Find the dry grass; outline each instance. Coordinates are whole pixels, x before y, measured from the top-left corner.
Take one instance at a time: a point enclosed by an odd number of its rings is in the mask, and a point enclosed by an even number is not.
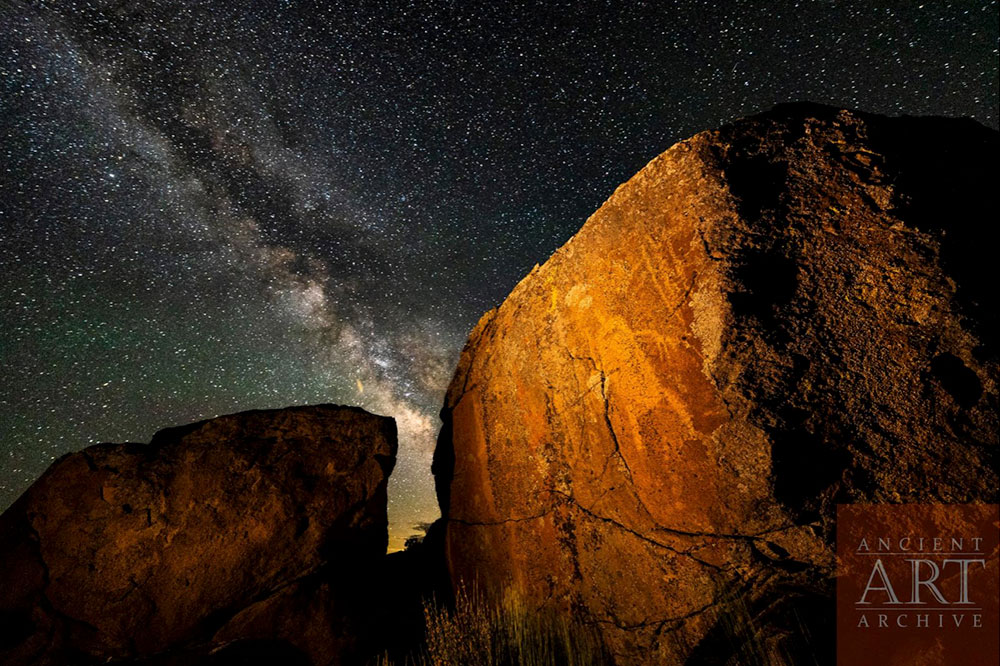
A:
[[[725,588],[719,585],[719,611],[715,633],[708,642],[715,652],[709,663],[719,663],[728,666],[818,666],[822,663],[828,663],[831,659],[821,659],[822,650],[818,648],[807,625],[794,607],[784,609],[784,616],[774,612],[778,607],[771,606],[771,615],[764,617],[752,609],[745,591],[737,587]]]
[[[392,661],[383,656],[374,666],[596,666],[614,663],[595,628],[572,620],[568,615],[531,607],[513,590],[508,589],[496,603],[487,603],[475,590],[459,592],[453,610],[431,602],[424,603],[425,643],[417,653],[402,661]],[[827,662],[797,613],[793,613],[784,629],[760,623],[762,619],[750,607],[743,591],[738,589],[725,592],[720,588],[719,601],[720,610],[715,628],[699,651],[703,662],[728,666],[816,666]],[[790,654],[789,645],[798,645]]]
[[[551,666],[555,664],[570,666],[594,666],[610,663],[597,632],[591,627],[574,622],[565,615],[552,611],[529,608],[518,594],[508,590],[496,604],[484,603],[482,596],[474,591],[459,591],[454,609],[445,608],[432,602],[425,603],[426,645],[417,656],[406,659],[404,664],[393,664],[386,658],[379,659],[378,666]]]

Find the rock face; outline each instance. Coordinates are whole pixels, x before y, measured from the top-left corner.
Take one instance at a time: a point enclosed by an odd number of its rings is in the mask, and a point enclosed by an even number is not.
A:
[[[495,591],[510,585],[538,603],[555,604],[601,627],[620,663],[727,663],[753,638],[755,649],[796,664],[832,660],[833,521],[836,502],[996,502],[998,483],[997,301],[993,283],[994,250],[982,234],[999,220],[996,197],[998,134],[971,121],[930,118],[893,119],[813,105],[788,105],[678,143],[621,186],[570,241],[520,283],[499,308],[486,314],[472,332],[448,393],[435,464],[440,503],[448,521],[447,556],[452,579]]]
[[[386,483],[395,461],[396,435],[393,419],[371,415],[359,409],[328,405],[236,414],[157,433],[150,444],[101,444],[58,460],[0,519],[0,620],[4,628],[0,659],[4,664],[84,663],[165,654],[195,646],[200,655],[225,642],[254,639],[256,654],[299,655],[307,664],[348,663],[363,647],[363,606],[356,603],[367,568],[382,560],[387,546]]]

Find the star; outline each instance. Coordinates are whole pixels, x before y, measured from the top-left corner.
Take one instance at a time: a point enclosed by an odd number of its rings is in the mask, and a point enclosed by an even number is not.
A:
[[[613,11],[575,2],[506,3],[483,7],[436,1],[372,5],[279,1],[247,3],[151,0],[5,3],[0,12],[0,257],[2,328],[0,332],[0,508],[9,505],[55,457],[97,441],[145,441],[160,428],[242,410],[324,402],[352,404],[397,418],[401,437],[398,463],[390,484],[390,533],[395,546],[438,515],[429,468],[443,396],[466,336],[484,311],[499,304],[516,283],[571,236],[616,187],[676,141],[780,102],[808,100],[890,114],[965,116],[998,127],[998,2],[705,2],[690,0],[624,5]]]

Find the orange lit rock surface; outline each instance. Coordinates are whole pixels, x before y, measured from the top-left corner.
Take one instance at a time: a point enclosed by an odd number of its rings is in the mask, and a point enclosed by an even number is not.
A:
[[[396,457],[395,422],[352,407],[319,406],[241,413],[159,432],[149,444],[101,444],[59,459],[0,519],[0,612],[4,625],[0,663],[86,663],[90,660],[155,654],[187,644],[209,645],[249,638],[285,644],[284,653],[304,654],[315,664],[338,663],[355,648],[364,632],[354,631],[352,616],[364,609],[342,595],[354,595],[368,568],[381,560],[387,547],[386,482]]]
[[[832,647],[833,514],[836,502],[996,502],[998,433],[996,257],[987,232],[997,225],[998,134],[970,121],[929,118],[888,118],[812,105],[787,105],[681,142],[662,154],[615,192],[572,239],[522,281],[499,308],[486,314],[472,332],[447,396],[435,466],[440,501],[448,519],[447,554],[453,583],[477,581],[488,592],[511,585],[536,603],[557,605],[600,627],[621,663],[726,662],[749,632],[776,659],[812,664],[808,651]]]

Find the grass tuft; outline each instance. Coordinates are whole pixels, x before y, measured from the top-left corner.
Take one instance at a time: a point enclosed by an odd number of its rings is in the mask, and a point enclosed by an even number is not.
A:
[[[506,590],[496,603],[489,603],[474,589],[470,591],[462,589],[456,596],[454,608],[448,608],[433,602],[424,602],[426,640],[424,648],[415,656],[407,658],[403,664],[393,664],[386,656],[379,660],[376,666],[551,666],[555,664],[569,666],[593,666],[611,663],[596,628],[572,620],[566,615],[553,610],[530,608],[521,596],[512,589]]]

